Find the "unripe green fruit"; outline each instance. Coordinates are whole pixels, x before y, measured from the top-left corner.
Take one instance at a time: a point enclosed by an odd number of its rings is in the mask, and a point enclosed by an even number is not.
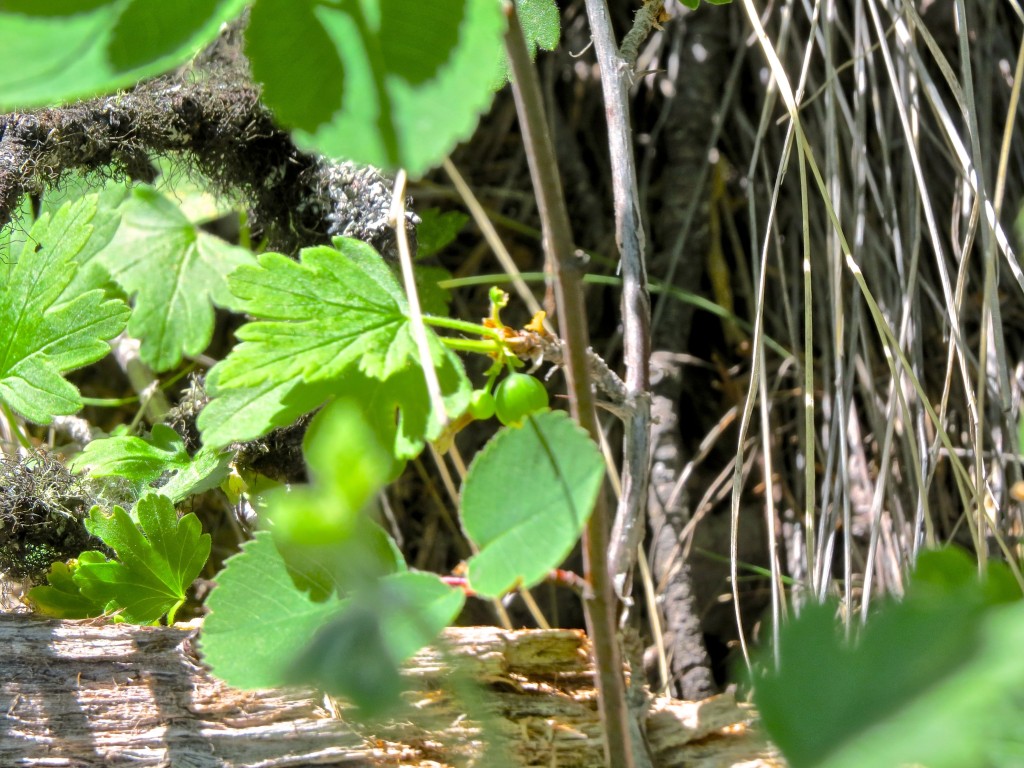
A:
[[[495,397],[489,392],[482,389],[472,391],[468,410],[471,416],[477,420],[486,420],[491,418],[495,413],[496,406],[495,401]]]
[[[495,393],[495,407],[497,417],[502,424],[518,427],[527,416],[548,407],[549,402],[547,390],[539,380],[529,375],[513,372],[500,382]]]

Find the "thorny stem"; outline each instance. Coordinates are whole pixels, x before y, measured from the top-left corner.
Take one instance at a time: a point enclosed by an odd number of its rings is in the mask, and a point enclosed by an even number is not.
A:
[[[625,602],[630,599],[632,571],[642,544],[650,475],[651,409],[650,377],[651,337],[651,312],[644,254],[644,236],[631,133],[628,89],[632,82],[635,51],[654,23],[663,6],[662,0],[648,0],[636,15],[634,26],[624,41],[622,52],[617,47],[606,0],[585,0],[596,55],[600,70],[607,120],[615,219],[616,242],[619,250],[622,279],[623,354],[625,366],[626,399],[624,418],[621,490],[605,564],[617,596]],[[634,671],[630,688],[632,756],[637,768],[649,768],[651,761],[644,732],[647,703],[634,661]]]
[[[617,511],[607,561],[619,598],[628,599],[630,576],[643,531],[650,465],[650,398],[649,363],[651,352],[651,316],[644,253],[644,241],[631,135],[628,90],[632,68],[617,49],[606,0],[585,0],[596,55],[599,63],[608,125],[617,243],[620,253],[622,277],[623,349],[626,372],[625,379],[630,417],[624,421],[622,492]],[[633,35],[650,30],[643,17],[644,12],[660,10],[661,2],[648,3],[638,14]]]
[[[541,220],[548,263],[554,275],[559,322],[566,345],[565,369],[571,412],[596,441],[600,438],[594,398],[587,375],[588,330],[583,297],[581,264],[574,254],[571,230],[537,76],[532,64],[513,3],[505,2],[505,12],[509,20],[505,41],[513,77],[513,92]],[[605,494],[601,493],[583,537],[584,577],[593,592],[584,602],[589,632],[593,643],[601,717],[604,732],[606,764],[617,768],[634,768],[622,665],[617,639],[613,594],[605,562],[609,531],[608,509]]]

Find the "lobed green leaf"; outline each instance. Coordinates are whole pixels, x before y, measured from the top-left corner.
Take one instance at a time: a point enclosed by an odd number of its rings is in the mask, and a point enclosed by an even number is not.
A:
[[[206,564],[211,548],[211,536],[201,532],[201,524],[193,513],[179,518],[170,500],[158,494],[147,494],[137,503],[138,526],[124,509],[115,506],[109,516],[98,507],[93,507],[85,527],[115,551],[118,560],[108,560],[99,552],[82,553],[74,580],[84,596],[119,611],[124,620],[135,623],[154,623],[166,614],[171,623],[178,608],[184,603],[187,590]]]
[[[258,0],[246,33],[247,49],[256,79],[263,83],[266,102],[302,145],[320,152],[386,168],[404,167],[415,177],[439,162],[460,140],[468,136],[491,101],[504,24],[500,3],[475,0],[437,0],[427,3],[411,3],[400,0],[355,0],[343,3],[326,3],[313,0]]]
[[[237,267],[255,264],[255,258],[245,249],[232,245],[204,231],[187,219],[178,206],[152,187],[138,186],[121,206],[122,221],[110,244],[94,258],[134,301],[134,310],[128,328],[130,334],[141,340],[140,357],[157,372],[169,370],[180,363],[182,356],[201,354],[210,342],[214,323],[213,305],[225,307],[231,300],[226,276]]]
[[[159,478],[165,471],[182,469],[191,462],[180,435],[169,427],[159,424],[154,426],[149,440],[134,436],[118,436],[94,440],[87,445],[82,452],[69,463],[69,468],[76,472],[88,470],[93,477],[119,476],[134,482],[148,482]]]
[[[54,416],[75,413],[81,406],[81,399],[77,389],[63,378],[63,374],[101,359],[110,351],[106,341],[121,332],[128,319],[129,311],[123,302],[106,298],[102,290],[96,288],[74,296],[64,295],[78,268],[75,259],[93,238],[92,220],[96,212],[96,198],[84,198],[60,209],[53,217],[43,215],[35,222],[5,281],[0,287],[0,400],[29,421],[48,425]]]
[[[129,480],[140,489],[160,479],[168,472],[174,473],[158,491],[176,503],[189,496],[217,487],[229,472],[230,453],[204,447],[190,458],[180,435],[168,426],[156,424],[149,438],[130,436],[117,436],[98,439],[89,443],[68,465],[75,472],[87,471],[92,477],[119,477]]]
[[[141,79],[160,73],[187,60],[217,35],[221,24],[239,15],[245,4],[244,0],[180,0],[170,3],[154,0],[8,0],[0,5],[0,111],[9,111],[87,97],[134,84]]]
[[[217,446],[256,437],[315,408],[333,397],[347,397],[364,402],[379,439],[398,461],[417,454],[424,442],[440,435],[443,420],[431,408],[402,288],[376,251],[361,241],[337,238],[336,248],[320,247],[303,249],[299,263],[278,254],[263,254],[257,266],[240,268],[229,277],[235,308],[257,318],[237,331],[242,342],[207,377],[207,389],[212,399],[198,418],[205,445]],[[467,407],[470,386],[460,361],[428,330],[428,341],[449,415],[456,415]]]
[[[52,564],[47,575],[47,584],[32,587],[27,594],[27,598],[35,611],[50,617],[60,619],[80,619],[97,617],[104,613],[105,603],[90,599],[83,594],[74,580],[74,574],[78,568],[78,561],[73,561],[69,564],[58,562]]]

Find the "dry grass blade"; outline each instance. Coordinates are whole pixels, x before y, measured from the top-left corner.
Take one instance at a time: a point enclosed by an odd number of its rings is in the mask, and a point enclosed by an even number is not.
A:
[[[748,217],[756,290],[752,360],[736,445],[759,431],[768,531],[768,565],[782,552],[787,574],[801,584],[791,599],[841,594],[848,619],[868,611],[873,594],[899,591],[920,547],[956,541],[975,549],[981,562],[998,548],[1005,557],[1021,524],[1019,510],[1007,507],[1008,474],[1019,475],[1015,411],[1020,389],[1012,374],[1022,352],[1010,329],[1020,321],[1024,282],[1003,218],[1021,204],[1023,143],[1019,138],[1019,94],[1024,58],[1020,35],[1020,8],[960,0],[919,11],[882,0],[865,0],[847,5],[794,0],[762,12],[749,0],[740,8],[771,73],[756,131],[740,143],[747,163]],[[736,550],[747,497],[738,454],[733,464],[733,599],[740,611]],[[797,354],[797,378],[765,353],[764,336],[776,337]],[[770,366],[777,366],[779,381],[800,386],[803,396],[798,409],[772,396]],[[779,618],[788,600],[773,569],[773,618]],[[782,101],[787,117],[778,123],[776,100]]]

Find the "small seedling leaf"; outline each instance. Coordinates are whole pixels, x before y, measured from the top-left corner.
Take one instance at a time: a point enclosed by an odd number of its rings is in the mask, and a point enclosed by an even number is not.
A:
[[[138,526],[124,509],[116,506],[108,516],[98,507],[92,508],[86,528],[114,550],[118,559],[92,558],[80,557],[74,580],[85,597],[117,607],[123,619],[134,623],[154,623],[166,614],[172,623],[176,611],[184,602],[187,590],[201,571],[210,553],[211,537],[201,532],[201,524],[193,513],[179,518],[170,500],[158,494],[147,494],[137,503]]]
[[[535,57],[538,48],[552,52],[557,46],[560,36],[560,12],[555,0],[515,0],[517,13],[530,56]],[[500,87],[512,76],[504,49],[499,51],[500,66],[498,70],[499,75],[494,87]]]
[[[560,34],[560,13],[555,0],[516,0],[516,8],[531,54],[535,53],[537,48],[549,51],[554,50],[558,45]]]
[[[429,208],[419,212],[420,222],[416,227],[417,250],[417,258],[426,258],[436,254],[452,243],[469,220],[469,216],[459,211],[452,211],[442,212],[437,208]]]

